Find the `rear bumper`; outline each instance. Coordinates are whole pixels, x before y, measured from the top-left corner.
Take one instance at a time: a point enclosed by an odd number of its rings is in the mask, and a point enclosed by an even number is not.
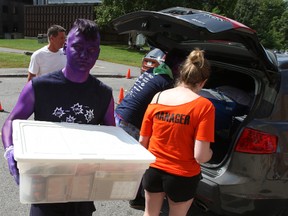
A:
[[[235,185],[223,184],[223,185],[210,181],[209,179],[203,178],[200,182],[197,191],[197,195],[194,203],[204,211],[211,211],[218,214],[223,215],[235,216],[242,215],[248,216],[263,215],[271,216],[276,215],[288,215],[288,198],[283,197],[271,198],[253,194],[253,189],[249,195],[244,193],[248,190],[243,190],[243,187],[249,190],[249,187],[255,187],[255,182],[250,183],[248,182],[241,182],[244,184],[233,184]],[[283,184],[283,188],[285,188]]]

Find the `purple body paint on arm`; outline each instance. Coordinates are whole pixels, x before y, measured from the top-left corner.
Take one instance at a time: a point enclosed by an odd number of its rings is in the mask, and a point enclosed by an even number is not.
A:
[[[13,131],[12,124],[13,120],[18,119],[28,119],[32,114],[34,110],[35,97],[34,92],[31,81],[29,81],[25,86],[22,91],[15,106],[10,114],[6,120],[2,128],[2,140],[5,151],[5,157],[7,160],[10,173],[14,178],[15,182],[19,185],[19,171],[17,167],[17,163],[14,158],[14,150],[13,145],[14,147],[12,135]]]
[[[34,92],[31,81],[26,84],[21,93],[15,106],[10,114],[6,120],[2,128],[2,139],[3,145],[5,149],[11,145],[13,144],[12,135],[12,121],[16,119],[28,119],[32,114],[34,110],[35,97]]]

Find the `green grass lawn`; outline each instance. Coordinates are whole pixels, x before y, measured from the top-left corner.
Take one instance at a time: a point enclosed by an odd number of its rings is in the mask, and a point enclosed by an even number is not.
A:
[[[131,49],[128,49],[128,45],[105,45],[100,46],[101,50],[100,54],[99,59],[105,61],[122,64],[133,66],[140,67],[141,61],[143,57],[147,51],[139,51]],[[12,48],[30,51],[34,51],[38,49],[47,44],[48,43],[38,43],[38,39],[0,39],[0,47]],[[0,68],[27,68],[29,65],[30,57],[24,54],[4,53],[0,53]]]
[[[6,53],[1,53],[0,51],[0,68],[28,68],[30,59],[30,56],[24,55],[24,54]]]

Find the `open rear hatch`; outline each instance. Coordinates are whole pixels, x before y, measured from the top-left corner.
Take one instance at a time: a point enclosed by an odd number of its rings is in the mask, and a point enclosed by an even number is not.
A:
[[[112,23],[116,31],[120,34],[126,34],[135,31],[138,33],[142,33],[146,37],[149,44],[164,51],[168,51],[174,48],[190,51],[193,47],[203,47],[208,54],[211,47],[211,52],[216,53],[220,46],[225,46],[226,51],[230,46],[232,51],[237,47],[237,52],[229,51],[235,55],[248,56],[253,62],[253,67],[265,71],[266,75],[269,76],[269,71],[277,71],[277,66],[269,57],[259,41],[256,32],[250,28],[242,24],[228,18],[215,14],[203,11],[186,8],[177,7],[159,11],[140,11],[127,14],[120,17],[112,21]]]

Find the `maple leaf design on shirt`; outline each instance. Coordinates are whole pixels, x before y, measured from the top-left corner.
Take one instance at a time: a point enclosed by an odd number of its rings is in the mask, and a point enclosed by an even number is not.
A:
[[[76,118],[70,115],[68,115],[70,116],[66,118],[66,122],[70,123],[74,123],[76,119]]]
[[[82,109],[83,106],[78,103],[76,104],[74,104],[71,108],[76,115],[83,114],[83,107]]]
[[[87,123],[91,121],[94,117],[94,113],[92,112],[95,110],[87,110],[85,116],[85,117],[87,121]]]
[[[65,113],[62,107],[56,107],[56,108],[53,113],[53,115],[59,118],[61,118]]]

